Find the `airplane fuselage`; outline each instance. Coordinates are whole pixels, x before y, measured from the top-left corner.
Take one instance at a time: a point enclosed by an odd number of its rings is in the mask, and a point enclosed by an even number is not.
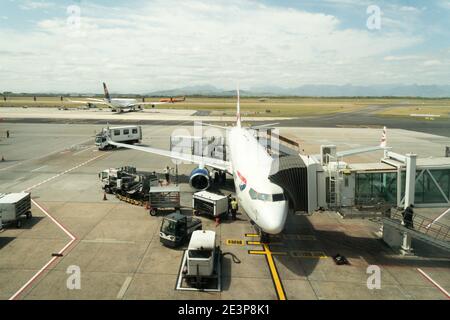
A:
[[[266,150],[256,139],[250,131],[240,127],[235,127],[228,131],[228,138],[230,149],[230,157],[232,166],[234,182],[239,203],[251,220],[264,232],[270,234],[278,234],[283,230],[288,212],[288,203],[283,193],[283,189],[269,180],[269,176],[274,159],[268,154]]]

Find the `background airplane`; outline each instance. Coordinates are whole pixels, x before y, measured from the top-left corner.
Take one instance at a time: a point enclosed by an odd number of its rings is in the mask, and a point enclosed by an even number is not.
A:
[[[100,104],[105,105],[112,109],[113,112],[119,112],[117,113],[125,112],[142,111],[144,105],[151,105],[152,108],[156,105],[179,102],[177,99],[170,101],[141,102],[136,99],[112,98],[110,96],[106,83],[103,83],[104,93],[104,99],[87,98],[87,99],[83,101],[79,101],[69,100],[70,102],[77,103],[81,103],[86,104],[90,109],[94,105]],[[179,101],[184,101],[185,99],[183,96],[183,100]]]

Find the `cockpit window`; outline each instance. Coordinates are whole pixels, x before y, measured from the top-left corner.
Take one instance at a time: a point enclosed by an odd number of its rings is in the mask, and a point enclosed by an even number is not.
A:
[[[249,194],[252,200],[259,200],[267,202],[271,202],[284,201],[285,199],[285,197],[283,193],[275,194],[270,194],[260,193],[256,191],[252,188],[249,189]]]
[[[279,201],[284,201],[285,199],[285,197],[283,193],[279,193],[281,194],[273,194],[272,199],[274,202]]]
[[[250,188],[249,192],[251,199],[255,200],[258,199],[258,194],[254,189]]]

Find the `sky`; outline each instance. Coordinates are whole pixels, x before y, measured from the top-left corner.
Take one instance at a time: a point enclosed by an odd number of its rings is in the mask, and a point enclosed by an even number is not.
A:
[[[308,84],[343,85],[360,85],[367,86],[384,84],[401,85],[417,84],[430,85],[450,85],[450,0],[407,1],[325,0],[321,1],[279,0],[110,0],[74,0],[70,1],[44,0],[2,0],[0,6],[0,91],[27,92],[102,92],[101,82],[106,81],[112,92],[141,93],[185,87],[210,85],[223,89],[234,89],[237,84],[244,89],[275,87],[290,88]]]

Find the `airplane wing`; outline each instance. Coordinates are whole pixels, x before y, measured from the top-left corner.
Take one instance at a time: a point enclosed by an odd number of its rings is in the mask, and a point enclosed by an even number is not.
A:
[[[232,174],[232,170],[231,163],[227,161],[222,160],[208,157],[204,157],[172,151],[153,148],[144,146],[132,145],[114,142],[108,139],[108,143],[115,146],[127,148],[159,155],[168,157],[179,160],[198,164],[202,166],[209,166],[219,170],[227,171],[228,173]]]
[[[168,102],[135,102],[137,103],[129,104],[128,103],[127,107],[132,107],[146,105],[157,105],[168,104]]]
[[[67,99],[67,101],[72,103],[87,104],[100,104],[109,105],[108,103],[103,100],[95,99],[87,99],[90,101],[85,100],[81,101],[82,100],[73,100]]]
[[[106,103],[105,100],[101,99],[92,98],[88,98],[86,99],[90,101],[101,102]]]

